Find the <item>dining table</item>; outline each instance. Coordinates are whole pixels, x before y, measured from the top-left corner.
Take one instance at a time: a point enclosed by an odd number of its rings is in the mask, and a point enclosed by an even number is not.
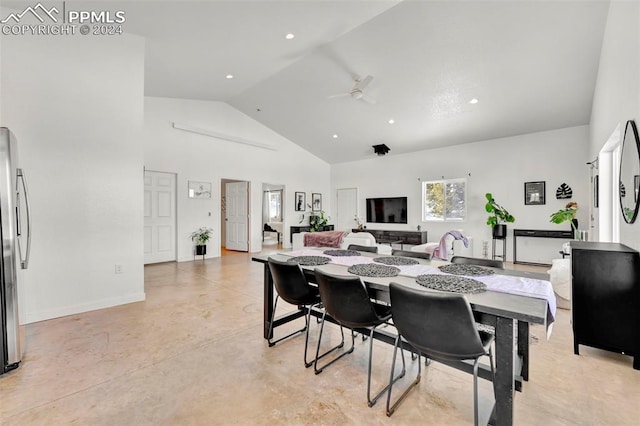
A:
[[[486,291],[464,294],[469,302],[477,321],[493,329],[495,336],[495,357],[496,365],[494,382],[495,402],[488,423],[494,425],[513,425],[515,391],[523,391],[523,382],[529,381],[529,342],[530,324],[538,324],[543,326],[548,337],[551,330],[555,315],[555,297],[547,274],[514,270],[483,267],[492,271],[489,277],[469,277],[486,282]],[[264,299],[263,304],[264,326],[263,338],[268,339],[271,330],[305,315],[305,307],[300,307],[292,312],[273,318],[273,329],[270,328],[274,307],[275,290],[268,264],[269,257],[282,261],[296,260],[292,258],[329,257],[329,263],[322,265],[301,265],[309,281],[313,283],[315,267],[335,275],[354,275],[348,271],[350,266],[375,263],[381,257],[390,257],[371,253],[360,252],[351,256],[334,256],[324,253],[334,253],[323,248],[305,248],[301,250],[279,252],[257,253],[251,257],[253,261],[264,264]],[[401,270],[396,276],[390,277],[361,276],[373,299],[390,304],[389,285],[392,281],[410,287],[431,291],[418,284],[417,277],[423,274],[442,274],[440,268],[450,262],[436,260],[416,259],[417,264],[397,267]],[[385,330],[376,330],[374,338],[394,345],[395,336]],[[455,368],[472,373],[472,364],[465,362],[444,362]],[[493,380],[489,365],[480,365],[479,376],[487,380]],[[320,316],[322,312],[315,310],[311,315]]]

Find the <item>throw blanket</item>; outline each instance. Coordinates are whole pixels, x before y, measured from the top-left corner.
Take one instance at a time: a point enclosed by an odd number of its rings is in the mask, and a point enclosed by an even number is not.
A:
[[[441,238],[438,246],[433,252],[432,257],[437,257],[443,260],[448,260],[449,258],[447,239],[448,236],[452,236],[456,240],[462,240],[465,246],[468,247],[468,239],[458,231],[452,230],[444,234]]]
[[[304,246],[321,247],[327,247],[338,248],[341,246],[345,233],[344,231],[324,231],[320,232],[309,232],[304,234]]]

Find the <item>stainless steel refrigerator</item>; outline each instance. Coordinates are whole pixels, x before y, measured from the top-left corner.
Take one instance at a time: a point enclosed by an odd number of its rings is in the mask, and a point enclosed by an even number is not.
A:
[[[0,248],[0,316],[2,324],[0,344],[0,375],[19,367],[22,357],[22,341],[18,310],[18,291],[20,291],[20,269],[27,269],[30,249],[31,231],[27,190],[23,170],[18,168],[17,145],[16,139],[10,130],[5,127],[0,127],[0,237],[2,241]]]

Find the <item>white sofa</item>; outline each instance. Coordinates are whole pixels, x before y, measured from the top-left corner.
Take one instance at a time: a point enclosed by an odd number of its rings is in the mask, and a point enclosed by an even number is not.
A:
[[[354,232],[348,234],[344,237],[340,249],[347,249],[349,245],[353,244],[365,246],[377,246],[379,255],[380,254],[390,255],[393,251],[389,245],[381,244],[377,244],[374,236],[367,232],[361,232],[353,233]],[[292,235],[292,246],[293,250],[304,249],[304,237],[305,231],[300,233],[296,233]]]

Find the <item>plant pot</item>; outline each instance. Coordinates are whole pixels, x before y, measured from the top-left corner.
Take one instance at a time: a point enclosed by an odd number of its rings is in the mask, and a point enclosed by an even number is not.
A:
[[[494,226],[492,231],[492,235],[494,239],[505,239],[507,236],[507,226],[504,224],[499,224]]]
[[[206,245],[196,245],[196,255],[206,255]]]

